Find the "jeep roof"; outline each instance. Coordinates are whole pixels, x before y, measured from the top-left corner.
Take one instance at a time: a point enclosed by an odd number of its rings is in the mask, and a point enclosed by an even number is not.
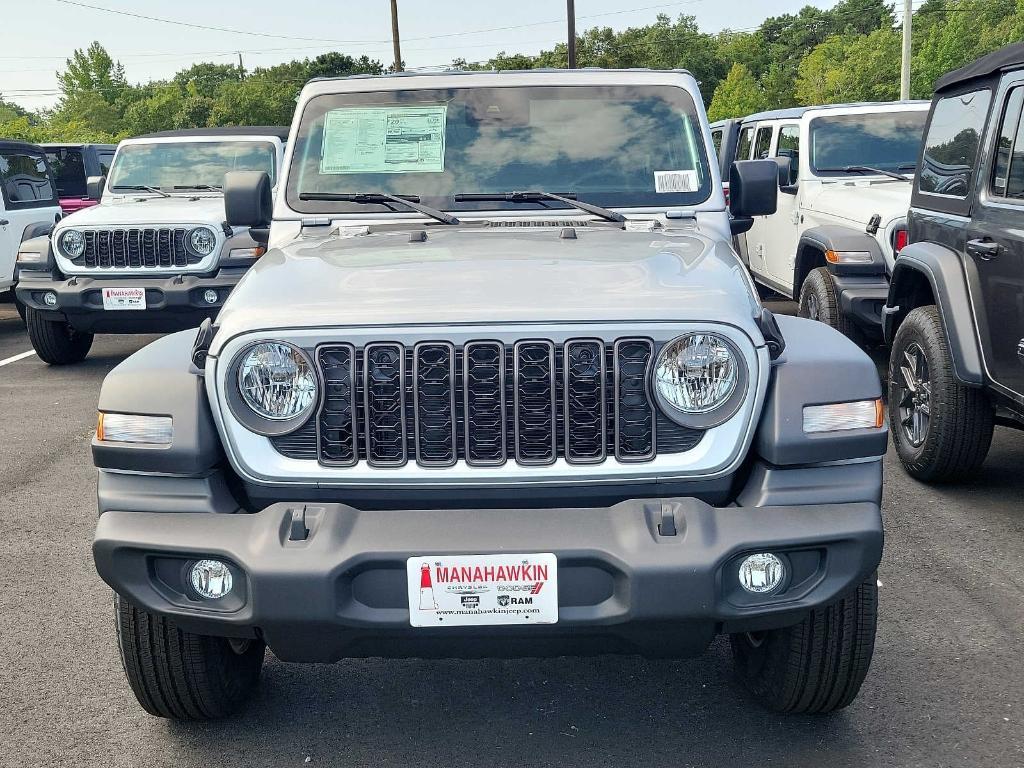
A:
[[[960,84],[977,78],[981,78],[1003,71],[1024,67],[1024,43],[1018,43],[1002,48],[980,58],[961,68],[948,73],[937,80],[935,84],[935,91],[943,91]]]
[[[798,118],[802,117],[805,113],[822,110],[837,111],[845,109],[879,107],[888,107],[894,105],[921,105],[925,106],[929,104],[929,100],[897,100],[885,102],[855,102],[849,103],[805,106],[765,111],[746,116],[741,119],[743,123],[777,119]]]
[[[131,139],[173,138],[182,137],[182,138],[224,136],[260,136],[265,135],[274,136],[284,141],[288,139],[289,126],[225,126],[223,127],[193,128],[163,131],[140,135]]]

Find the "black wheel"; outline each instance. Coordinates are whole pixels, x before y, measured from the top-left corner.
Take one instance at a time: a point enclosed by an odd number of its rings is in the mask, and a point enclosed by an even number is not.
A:
[[[30,307],[26,307],[26,323],[30,340],[38,356],[45,362],[51,365],[64,365],[80,362],[87,356],[93,341],[93,334],[77,332],[67,322],[49,320]]]
[[[898,456],[909,474],[923,481],[952,481],[969,476],[980,467],[990,447],[994,423],[994,410],[983,390],[962,385],[955,379],[947,340],[937,307],[930,305],[912,310],[899,327],[890,351],[888,408],[892,437]]]
[[[730,635],[735,666],[742,681],[760,703],[777,712],[814,714],[826,713],[845,707],[854,700],[867,674],[873,654],[877,616],[877,581],[874,574],[848,595],[829,606],[812,611],[800,624],[782,629]]]
[[[861,334],[853,322],[842,312],[838,294],[831,276],[826,267],[820,267],[810,272],[802,284],[799,295],[798,316],[822,322],[832,327],[858,343],[862,341]]]
[[[178,720],[208,720],[222,718],[238,710],[253,694],[257,687],[265,653],[265,644],[260,640],[237,640],[197,635],[180,630],[171,621],[139,609],[120,596],[114,596],[118,644],[127,679],[139,703],[151,715]]]

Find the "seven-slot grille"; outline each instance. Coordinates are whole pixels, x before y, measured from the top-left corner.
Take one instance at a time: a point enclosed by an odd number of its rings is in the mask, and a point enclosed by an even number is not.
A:
[[[497,466],[512,460],[521,465],[548,465],[561,457],[574,464],[597,464],[612,456],[621,462],[651,461],[659,452],[680,453],[695,447],[703,432],[679,426],[657,413],[646,385],[656,349],[651,339],[626,337],[613,343],[583,338],[556,344],[546,340],[524,340],[511,344],[480,339],[460,346],[447,342],[424,341],[412,346],[391,342],[372,343],[360,348],[345,343],[318,346],[316,358],[324,386],[324,398],[312,422],[291,435],[273,440],[278,451],[291,458],[316,459],[327,466],[351,466],[362,460],[375,467],[397,467],[413,461],[424,467],[445,467],[464,459],[470,466]]]
[[[199,263],[205,258],[194,253],[186,246],[186,237],[191,228],[185,227],[164,227],[160,228],[127,228],[96,230],[83,230],[85,249],[82,255],[70,261],[78,266],[89,268],[130,268],[189,267]]]

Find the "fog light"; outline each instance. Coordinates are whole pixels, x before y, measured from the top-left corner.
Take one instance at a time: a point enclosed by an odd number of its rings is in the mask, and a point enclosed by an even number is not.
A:
[[[209,304],[216,304],[218,300],[218,295],[216,291],[212,289],[207,289],[204,293],[204,300]]]
[[[47,306],[54,307],[57,305],[57,297],[55,293],[51,292],[46,292],[43,297],[43,301]]]
[[[232,577],[229,567],[223,562],[209,559],[205,559],[195,563],[191,568],[190,580],[193,588],[201,596],[208,599],[218,599],[228,594],[232,588]]]
[[[785,576],[785,566],[778,557],[770,553],[759,553],[746,557],[739,566],[739,580],[741,585],[746,591],[759,594],[773,591],[781,584]]]

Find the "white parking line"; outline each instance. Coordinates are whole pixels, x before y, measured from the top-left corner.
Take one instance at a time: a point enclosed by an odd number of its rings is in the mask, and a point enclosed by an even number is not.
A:
[[[34,350],[30,350],[0,361],[0,367],[4,366],[35,355],[36,354]]]

